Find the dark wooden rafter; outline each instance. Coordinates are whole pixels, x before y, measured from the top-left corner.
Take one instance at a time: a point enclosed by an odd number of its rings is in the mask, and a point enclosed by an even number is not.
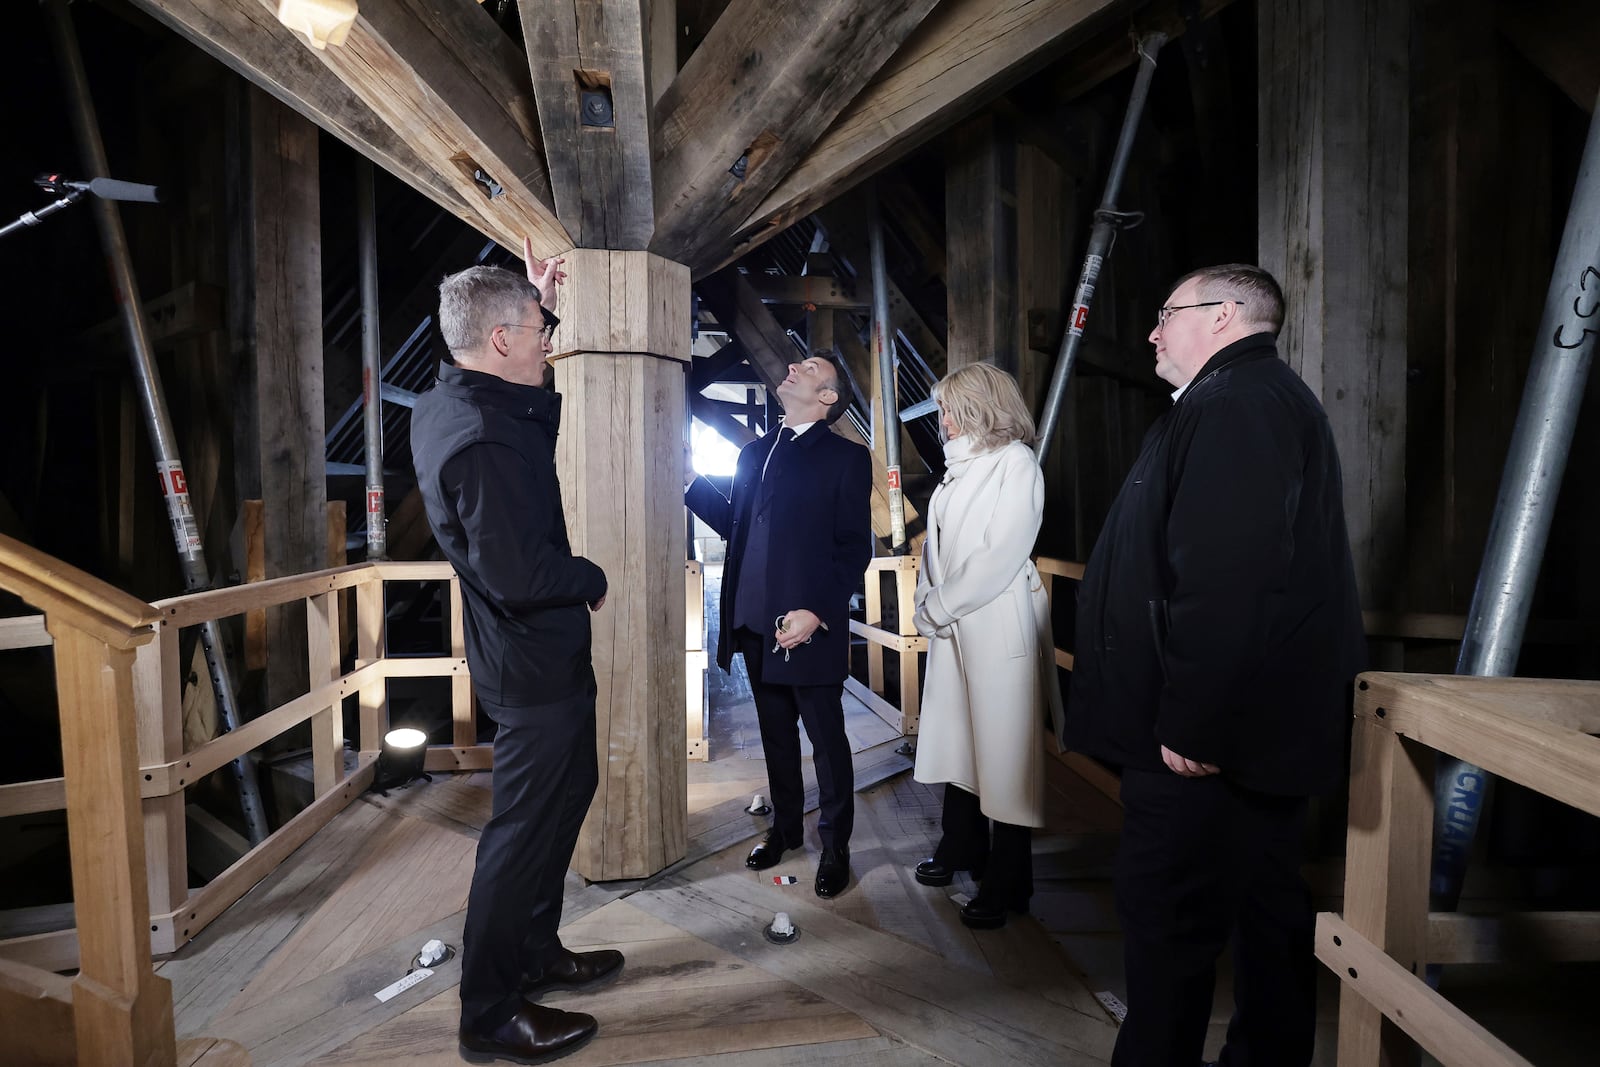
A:
[[[1076,92],[1087,91],[1137,61],[1133,43],[1138,34],[1157,28],[1176,38],[1186,25],[1176,0],[1167,0],[1141,7],[1126,0],[1066,0],[1046,4],[1029,0],[944,0],[876,77],[839,116],[808,154],[738,226],[734,237],[715,255],[706,255],[706,270],[737,259],[848,189],[881,170],[1063,55],[1062,69],[1082,73],[1074,82]],[[1231,0],[1198,0],[1198,17],[1209,17]]]
[[[782,276],[751,276],[746,279],[763,303],[806,307],[810,309],[835,309],[864,310],[871,306],[869,296],[859,292],[848,280],[822,275],[786,275]]]
[[[704,390],[707,386],[726,380],[725,376],[735,367],[745,362],[747,354],[742,344],[735,338],[730,337],[720,349],[710,355],[693,358],[690,367],[690,393],[696,394]]]
[[[1105,19],[1133,6],[1125,0],[1067,0],[1043,4],[1030,0],[944,0],[871,83],[842,113],[802,161],[739,223],[736,242],[724,246],[720,260],[737,257],[913,149],[948,125],[1058,56],[1079,36],[1092,30]]]
[[[487,13],[469,0],[397,0],[365,6],[344,45],[318,51],[275,21],[273,0],[133,0],[136,4],[257,81],[272,71],[264,86],[319,124],[335,131],[355,132],[347,118],[376,117],[389,132],[373,131],[384,156],[394,157],[397,145],[413,154],[400,176],[431,177],[482,222],[474,224],[508,248],[520,251],[522,236],[532,237],[536,254],[551,255],[573,246],[550,206],[549,178],[543,161],[526,59]],[[480,170],[500,188],[497,194],[472,176]],[[389,170],[390,164],[358,141],[351,142]],[[314,73],[316,65],[332,75],[343,90]],[[301,84],[309,84],[315,91],[302,100]],[[281,53],[293,51],[307,54],[292,60]]]
[[[788,365],[804,358],[794,341],[763,303],[747,279],[732,268],[727,268],[694,284],[704,305],[710,309],[720,323],[742,344],[750,365],[766,387],[774,391],[788,374]]]
[[[934,0],[829,0],[813,5],[779,4],[764,0],[733,0],[659,101],[655,110],[655,209],[657,224],[651,251],[689,265],[698,277],[710,272],[707,256],[720,257],[727,236],[810,149],[828,126],[934,7]]]
[[[1600,89],[1600,68],[1594,61],[1600,49],[1600,10],[1591,5],[1563,3],[1556,0],[1500,0],[1495,6],[1496,27],[1518,51],[1587,113],[1593,114]]]
[[[689,397],[689,408],[692,415],[735,446],[740,447],[756,439],[757,433],[745,423],[739,421],[730,411],[730,407],[744,408],[744,405],[728,405],[724,402],[713,400],[693,392]]]
[[[651,188],[650,104],[645,61],[648,17],[643,0],[521,0],[522,25],[557,214],[577,246],[637,251],[646,247],[654,227],[654,204],[643,192]]]

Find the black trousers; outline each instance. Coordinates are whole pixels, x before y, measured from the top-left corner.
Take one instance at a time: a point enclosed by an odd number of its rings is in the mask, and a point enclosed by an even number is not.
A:
[[[504,707],[480,701],[499,727],[494,743],[492,817],[481,832],[465,921],[460,993],[463,1026],[482,1031],[503,1024],[520,1006],[518,987],[523,974],[539,975],[561,950],[558,934],[566,875],[585,814],[598,786],[595,697],[593,691],[558,703],[529,707]]]
[[[749,673],[767,765],[774,827],[790,849],[803,845],[804,788],[798,725],[803,723],[813,748],[813,764],[819,788],[819,834],[823,847],[846,848],[853,829],[854,779],[851,747],[843,727],[842,684],[817,686],[771,685],[761,681],[763,642],[772,640],[741,627],[734,634]]]
[[[1031,828],[990,820],[983,815],[979,797],[953,783],[946,783],[941,821],[942,836],[933,859],[952,869],[973,871],[980,881],[979,899],[999,907],[1024,909],[1033,894],[1031,839]]]
[[[1124,933],[1129,1013],[1120,1030],[1112,1061],[1114,1067],[1192,1067],[1200,1062],[1213,1000],[1216,962],[1231,940],[1235,969],[1235,1008],[1220,1063],[1229,1067],[1303,1067],[1311,1062],[1315,1015],[1314,919],[1309,891],[1300,874],[1308,803],[1305,798],[1273,796],[1244,789],[1217,775],[1190,780],[1167,771],[1124,770],[1121,791],[1125,820],[1115,875],[1117,905]]]

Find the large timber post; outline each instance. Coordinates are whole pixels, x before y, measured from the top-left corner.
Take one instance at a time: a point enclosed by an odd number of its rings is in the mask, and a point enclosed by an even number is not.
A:
[[[590,881],[642,877],[660,870],[686,855],[687,773],[683,696],[685,681],[684,519],[682,484],[687,362],[690,358],[690,275],[687,267],[646,252],[576,249],[565,256],[572,283],[563,291],[555,370],[564,405],[556,459],[574,552],[595,561],[607,574],[609,589],[604,606],[593,617],[593,658],[598,682],[597,725],[600,784],[574,855],[573,868]]]
[[[1259,9],[1259,260],[1283,285],[1287,306],[1280,346],[1283,356],[1321,399],[1331,423],[1342,462],[1346,514],[1363,604],[1370,608],[1391,608],[1404,539],[1407,287],[1408,259],[1409,7],[1370,0],[1307,0],[1291,5],[1263,4]]]

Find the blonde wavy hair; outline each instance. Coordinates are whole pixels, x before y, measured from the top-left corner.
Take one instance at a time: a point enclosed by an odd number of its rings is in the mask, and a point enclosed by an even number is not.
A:
[[[932,397],[943,413],[948,413],[963,435],[971,437],[977,446],[985,450],[997,449],[1013,441],[1019,441],[1032,448],[1037,434],[1034,421],[1022,397],[1016,381],[1011,375],[990,364],[976,363],[955,370],[933,386]]]

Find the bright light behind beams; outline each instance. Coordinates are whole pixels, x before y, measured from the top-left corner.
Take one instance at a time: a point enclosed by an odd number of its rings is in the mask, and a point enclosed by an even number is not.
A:
[[[739,449],[716,432],[698,420],[694,420],[691,425],[692,462],[696,472],[702,475],[733,476],[735,470]]]

